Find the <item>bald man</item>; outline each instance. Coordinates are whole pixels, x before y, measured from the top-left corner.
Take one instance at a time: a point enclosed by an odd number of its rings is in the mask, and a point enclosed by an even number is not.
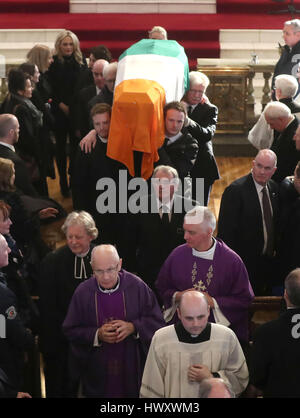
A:
[[[36,197],[38,194],[31,182],[28,170],[25,163],[19,156],[16,152],[15,147],[18,141],[19,137],[19,131],[20,129],[18,119],[14,115],[10,114],[2,114],[0,117],[0,157],[3,158],[9,159],[14,162],[15,174],[15,184],[18,189],[22,192],[27,195]]]
[[[175,325],[171,325],[158,330],[153,337],[147,358],[142,381],[140,396],[150,398],[198,398],[199,385],[205,378],[220,377],[231,387],[236,396],[244,391],[248,383],[248,370],[242,349],[234,332],[225,326],[208,322],[210,308],[205,297],[201,292],[192,290],[182,293],[177,310],[180,321]]]
[[[224,190],[221,201],[218,224],[218,237],[222,239],[226,244],[240,255],[246,266],[255,296],[269,295],[271,294],[274,276],[276,272],[275,258],[276,242],[278,234],[279,206],[278,189],[278,185],[271,179],[276,171],[277,161],[275,153],[269,149],[265,149],[258,152],[253,162],[251,173],[236,180]],[[271,212],[271,229],[268,228],[264,207],[264,193],[269,204],[269,208]]]
[[[84,397],[114,398],[138,397],[143,367],[152,336],[156,330],[165,325],[162,316],[158,303],[151,289],[138,277],[122,269],[122,261],[113,245],[100,245],[93,249],[91,261],[93,275],[90,279],[79,285],[72,298],[66,318],[63,325],[64,333],[70,342],[74,361],[70,371],[74,382],[79,380],[81,384],[81,390]]]

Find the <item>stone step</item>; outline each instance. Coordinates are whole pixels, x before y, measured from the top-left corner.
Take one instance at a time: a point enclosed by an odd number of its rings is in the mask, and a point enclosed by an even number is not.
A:
[[[4,58],[6,64],[20,64],[26,60],[27,53],[34,45],[39,44],[47,45],[52,50],[54,47],[55,40],[58,34],[62,29],[30,29],[32,30],[24,29],[12,29],[6,30],[0,29],[0,53]]]
[[[70,12],[73,13],[152,13],[195,13],[216,14],[216,0],[136,0],[130,0],[128,3],[121,0],[70,0]]]
[[[221,29],[219,38],[220,42],[220,58],[228,58],[244,59],[248,58],[250,60],[254,52],[258,57],[258,59],[269,60],[273,60],[274,64],[278,59],[280,54],[279,49],[279,43],[284,44],[282,37],[282,30],[225,30]]]
[[[55,29],[29,29],[31,30],[25,29],[0,29],[0,42],[32,42],[39,43],[50,42],[54,42],[58,34],[62,29],[59,28]]]

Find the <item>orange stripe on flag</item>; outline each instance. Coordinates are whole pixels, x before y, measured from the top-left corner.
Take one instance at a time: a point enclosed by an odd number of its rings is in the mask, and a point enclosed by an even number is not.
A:
[[[133,79],[121,82],[115,89],[107,151],[107,155],[111,158],[122,162],[128,169],[131,176],[135,175],[133,151],[138,151],[143,152],[141,175],[143,178],[147,179],[152,175],[154,162],[158,160],[158,155],[157,150],[162,146],[164,139],[164,124],[163,109],[165,102],[165,90],[160,84],[154,81],[139,79]]]

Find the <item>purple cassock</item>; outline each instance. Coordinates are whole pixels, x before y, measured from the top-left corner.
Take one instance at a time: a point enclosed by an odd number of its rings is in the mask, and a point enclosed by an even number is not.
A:
[[[171,309],[173,302],[172,298],[175,292],[185,290],[191,288],[207,293],[215,299],[222,313],[230,323],[230,327],[241,341],[248,341],[248,309],[254,297],[253,291],[249,280],[247,271],[241,258],[222,241],[217,238],[214,256],[212,260],[204,259],[193,255],[193,250],[186,244],[180,246],[173,250],[163,265],[158,276],[156,283],[156,287],[164,305],[164,309],[173,312]],[[174,323],[178,320],[176,312],[168,324]],[[210,322],[215,322],[212,310],[209,319]]]
[[[166,325],[154,293],[140,278],[122,269],[119,274],[119,287],[113,292],[105,293],[99,290],[97,279],[93,277],[79,285],[72,298],[63,326],[64,333],[71,344],[71,365],[70,370],[73,382],[81,380],[83,395],[87,397],[104,397],[108,398],[129,397],[138,397],[144,365],[153,334],[160,328]],[[97,330],[106,322],[114,319],[118,319],[133,323],[136,331],[120,343],[110,344],[101,341],[98,347],[93,344]]]

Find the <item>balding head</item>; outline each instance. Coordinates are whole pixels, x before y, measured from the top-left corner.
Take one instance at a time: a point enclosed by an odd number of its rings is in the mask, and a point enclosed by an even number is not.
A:
[[[199,385],[199,398],[230,398],[234,397],[234,395],[226,384],[224,380],[220,378],[208,378],[202,380]]]
[[[177,311],[178,316],[187,332],[188,332],[192,335],[199,335],[205,328],[207,324],[210,310],[208,303],[205,296],[200,291],[186,291],[188,292],[183,293],[180,299]]]
[[[275,153],[271,150],[267,149],[264,149],[259,151],[253,162],[252,173],[253,178],[256,182],[264,187],[274,174],[276,170],[277,161],[277,157]]]
[[[18,120],[14,115],[10,114],[3,114],[1,115],[0,116],[0,140],[11,145],[13,145],[18,141],[19,135],[19,124]]]
[[[95,85],[100,89],[102,89],[104,85],[104,80],[103,71],[105,67],[105,66],[109,64],[108,61],[107,61],[103,59],[99,59],[93,64],[92,71]]]
[[[99,285],[105,289],[110,289],[114,287],[117,283],[118,279],[118,274],[121,268],[122,262],[115,247],[109,244],[104,244],[95,247],[92,252],[91,257],[91,265],[95,276]]]

